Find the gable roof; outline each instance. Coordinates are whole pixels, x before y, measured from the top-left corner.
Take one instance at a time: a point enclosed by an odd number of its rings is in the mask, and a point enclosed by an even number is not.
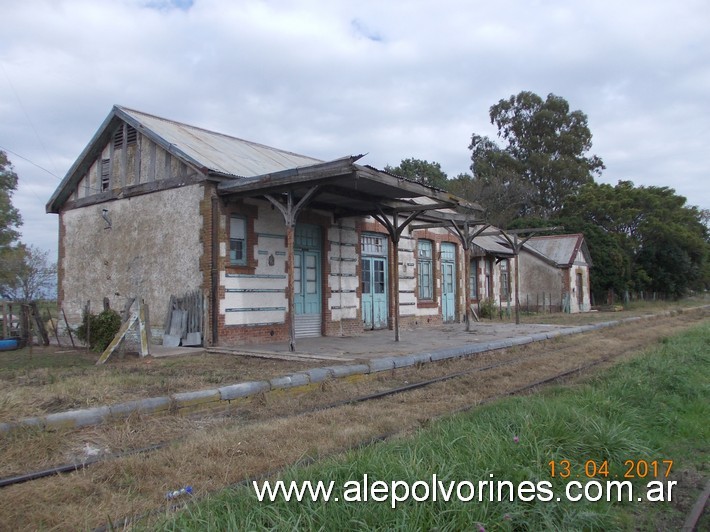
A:
[[[578,251],[582,250],[586,262],[591,265],[591,260],[590,255],[582,234],[570,234],[566,235],[558,235],[540,236],[532,237],[526,242],[525,247],[540,254],[554,262],[558,266],[564,266],[569,267],[573,265],[577,258]]]
[[[76,187],[110,139],[112,134],[121,122],[125,122],[174,156],[182,160],[201,174],[205,178],[216,175],[222,178],[237,177],[248,177],[321,163],[321,160],[200,128],[120,106],[116,104],[70,169],[48,202],[46,208],[47,212],[57,212],[61,206],[71,195]]]
[[[238,177],[250,177],[292,168],[311,165],[324,162],[318,159],[274,148],[264,145],[167,119],[116,105],[114,111],[141,132],[154,139],[158,138],[170,145],[178,147],[187,158],[193,160],[201,167],[211,172]]]
[[[311,204],[333,210],[336,216],[370,215],[400,213],[431,219],[469,218],[471,212],[481,212],[481,207],[449,193],[370,167],[353,164],[363,155],[345,157],[326,162],[310,157],[274,148],[119,106],[115,106],[67,174],[47,204],[47,212],[58,213],[60,209],[71,197],[77,186],[110,141],[114,133],[121,124],[127,124],[194,170],[189,179],[194,182],[210,179],[219,181],[218,194],[225,196],[258,196],[288,192],[298,200],[305,195],[312,196],[314,187],[318,188],[318,198]],[[146,193],[142,183],[127,191],[110,191],[101,201],[120,198],[126,195]]]

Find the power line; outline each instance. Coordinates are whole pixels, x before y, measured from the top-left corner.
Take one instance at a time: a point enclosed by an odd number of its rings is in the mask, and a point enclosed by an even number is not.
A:
[[[52,164],[56,165],[50,156],[45,144],[42,139],[23,103],[5,67],[1,61],[0,65],[11,89],[16,98],[20,108],[24,114],[26,119],[35,135],[47,158]]]
[[[51,175],[57,179],[61,180],[61,178],[49,170],[41,166],[27,158],[15,152],[0,145],[0,150],[13,154],[13,155],[22,159],[36,167],[46,172]]]

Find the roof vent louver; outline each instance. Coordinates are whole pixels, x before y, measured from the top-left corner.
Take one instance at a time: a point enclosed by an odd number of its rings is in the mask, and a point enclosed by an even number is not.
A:
[[[126,146],[134,145],[137,141],[137,130],[133,127],[129,125],[125,124],[118,128],[114,134],[113,141],[114,149],[122,149],[124,140],[124,133],[125,131]]]

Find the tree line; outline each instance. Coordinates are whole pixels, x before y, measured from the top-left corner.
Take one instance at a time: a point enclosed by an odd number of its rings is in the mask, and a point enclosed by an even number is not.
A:
[[[710,212],[687,204],[687,200],[667,186],[637,186],[630,181],[621,181],[615,186],[596,182],[605,168],[602,158],[591,154],[592,136],[586,115],[578,110],[572,112],[565,98],[551,94],[544,99],[531,92],[523,91],[492,106],[489,111],[490,121],[498,130],[496,140],[473,133],[469,147],[471,154],[470,172],[449,178],[438,163],[413,158],[402,160],[398,167],[386,166],[385,170],[455,194],[482,205],[486,222],[505,229],[546,226],[562,228],[557,233],[584,233],[592,258],[592,291],[596,301],[604,301],[610,290],[620,296],[630,293],[651,292],[676,299],[693,291],[706,290],[710,284],[710,243],[708,227]]]
[[[669,297],[680,297],[694,290],[706,290],[710,284],[710,243],[708,227],[710,212],[687,204],[687,200],[668,187],[638,186],[629,181],[620,181],[616,186],[595,182],[605,168],[601,158],[591,154],[592,136],[586,115],[578,110],[572,111],[564,98],[550,93],[545,99],[531,92],[523,91],[493,105],[489,110],[490,122],[498,128],[497,140],[473,133],[468,149],[471,153],[470,172],[449,178],[438,163],[412,158],[402,160],[397,167],[386,166],[385,170],[455,194],[483,205],[485,222],[506,229],[546,226],[562,227],[561,233],[584,233],[592,258],[592,291],[596,301],[603,301],[610,289],[619,295],[630,292],[653,292]],[[21,215],[11,202],[19,179],[5,152],[0,151],[0,298],[29,300],[38,298],[54,285],[57,266],[49,260],[48,253],[20,242]]]
[[[18,186],[18,177],[5,152],[0,151],[0,299],[19,301],[32,301],[44,296],[56,285],[56,264],[50,261],[48,252],[31,245],[27,245],[21,242],[19,229],[23,222],[19,211],[12,203],[12,197]]]

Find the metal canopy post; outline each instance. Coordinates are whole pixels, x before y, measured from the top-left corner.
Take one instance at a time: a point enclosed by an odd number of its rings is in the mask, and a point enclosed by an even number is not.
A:
[[[381,207],[377,206],[378,213],[371,215],[387,229],[391,240],[393,244],[393,260],[392,273],[390,276],[390,288],[393,294],[394,308],[394,319],[395,341],[400,342],[400,333],[399,320],[400,316],[399,291],[399,272],[398,247],[401,234],[406,227],[420,215],[427,211],[419,210],[410,213],[400,226],[399,223],[397,210],[393,211],[392,216],[393,221],[390,222]]]
[[[285,193],[286,203],[284,204],[269,194],[263,196],[276,207],[282,214],[284,218],[286,229],[287,251],[287,291],[288,309],[289,351],[295,352],[295,293],[294,289],[295,283],[295,270],[294,266],[295,244],[295,228],[298,217],[301,211],[308,202],[312,200],[319,188],[319,184],[309,189],[303,197],[298,202],[294,204],[294,196],[291,190]]]
[[[513,249],[515,261],[515,319],[516,325],[520,324],[519,299],[519,252],[527,241],[535,235],[535,233],[543,231],[549,231],[559,229],[559,227],[551,227],[549,228],[538,228],[520,229],[507,231],[500,231],[499,234],[501,234]],[[518,240],[518,233],[530,233],[521,241]],[[512,240],[507,233],[513,234]]]

